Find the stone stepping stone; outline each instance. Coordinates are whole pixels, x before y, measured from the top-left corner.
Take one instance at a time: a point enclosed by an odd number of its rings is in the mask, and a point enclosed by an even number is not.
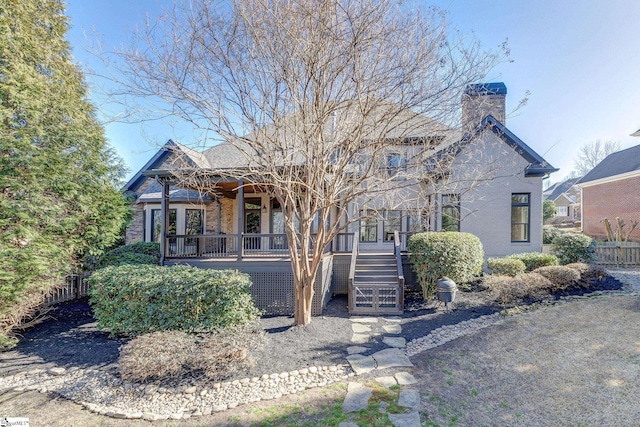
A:
[[[340,422],[338,425],[338,427],[359,427],[357,423],[353,422]]]
[[[420,395],[417,390],[409,389],[404,389],[400,391],[398,403],[399,406],[408,407],[413,409],[417,409],[420,405]]]
[[[372,317],[350,317],[350,319],[349,320],[353,322],[366,323],[376,323],[378,322],[378,318]]]
[[[357,346],[350,346],[346,348],[349,355],[362,353],[368,350],[368,348],[367,347]]]
[[[384,369],[394,367],[413,367],[413,364],[402,350],[395,348],[390,348],[379,351],[375,353],[371,356],[377,364],[378,369]]]
[[[390,422],[396,427],[421,427],[420,416],[418,412],[410,412],[412,413],[400,414],[393,414],[389,413],[388,416]]]
[[[379,377],[375,378],[375,381],[379,383],[382,386],[386,388],[390,388],[392,386],[397,385],[396,379],[392,376],[382,376],[384,377]]]
[[[392,334],[398,334],[402,333],[402,328],[401,326],[396,324],[391,324],[393,325],[384,325],[383,328],[387,333]]]
[[[417,381],[414,376],[407,372],[399,372],[395,374],[395,378],[397,381],[399,385],[409,385],[417,383]]]
[[[354,333],[366,333],[371,332],[371,327],[365,324],[357,323],[352,323],[352,329]]]
[[[361,334],[354,333],[352,337],[351,342],[355,344],[364,344],[368,342],[369,340],[369,335]]]
[[[369,356],[365,356],[360,354],[349,355],[346,359],[350,364],[356,375],[358,375],[372,371],[376,366],[376,362],[373,357]]]
[[[393,316],[389,317],[385,317],[384,320],[388,322],[395,322],[393,323],[401,322],[402,320],[402,318],[397,316]]]
[[[402,337],[384,337],[383,339],[383,343],[391,347],[399,348],[403,348],[406,347],[406,339]]]
[[[343,412],[348,413],[355,412],[367,408],[369,399],[372,395],[372,388],[367,387],[360,383],[356,382],[350,382],[348,385],[347,394],[343,402]]]

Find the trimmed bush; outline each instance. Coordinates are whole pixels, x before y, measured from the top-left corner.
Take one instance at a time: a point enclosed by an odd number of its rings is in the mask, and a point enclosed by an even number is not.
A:
[[[119,368],[122,379],[128,381],[143,382],[149,380],[182,376],[189,371],[189,367],[196,351],[196,337],[179,331],[162,331],[141,335],[130,341],[120,349]]]
[[[138,382],[144,382],[150,380],[159,380],[201,373],[214,380],[222,380],[251,366],[250,351],[264,344],[264,330],[256,323],[233,328],[220,330],[215,332],[193,335],[178,331],[169,331],[155,332],[138,336],[122,347],[119,359],[119,369],[123,380]]]
[[[250,323],[260,315],[248,290],[251,285],[249,276],[234,270],[208,270],[185,266],[164,267],[147,265],[124,265],[116,267],[112,266],[96,271],[89,279],[90,302],[98,322],[98,327],[109,330],[113,334],[127,334],[134,335],[156,331],[177,330],[185,332],[210,331]]]
[[[590,263],[595,261],[596,257],[596,243],[588,236],[580,234],[570,234],[568,233],[555,237],[552,243],[552,251],[558,258],[561,265],[579,262]]]
[[[587,274],[591,268],[592,267],[588,264],[584,263],[573,263],[565,265],[565,267],[571,268],[577,271],[580,275]]]
[[[98,267],[99,268],[110,266],[117,266],[129,264],[151,264],[156,265],[159,263],[160,255],[160,247],[158,242],[139,242],[137,243],[121,246],[107,252],[99,258]]]
[[[446,276],[459,284],[468,282],[480,274],[484,260],[484,254],[481,242],[477,237],[469,233],[453,232],[429,232],[415,234],[410,237],[408,245],[412,267],[416,274],[423,291],[423,296],[426,300],[434,295],[436,281],[440,278]]]
[[[564,233],[562,230],[556,227],[549,225],[544,225],[543,228],[543,244],[551,244],[554,238]]]
[[[254,323],[229,330],[222,330],[212,333],[199,335],[198,339],[196,357],[193,361],[193,369],[201,371],[210,379],[217,381],[224,380],[235,373],[251,367],[254,363],[250,355],[251,351],[263,345],[266,334],[259,324]]]
[[[489,258],[487,261],[487,265],[490,270],[492,274],[499,275],[504,275],[513,277],[517,275],[525,272],[526,268],[524,262],[518,259],[508,258]]]
[[[539,299],[545,296],[551,286],[550,281],[540,274],[534,273],[519,274],[515,277],[495,275],[485,276],[484,283],[491,291],[495,296],[496,303],[504,304],[516,304],[521,302],[526,299]]]
[[[538,252],[533,252],[529,253],[524,253],[511,255],[506,258],[508,258],[521,260],[526,266],[526,272],[530,272],[538,268],[546,266],[556,265],[558,264],[558,260],[556,256],[551,254],[545,254]]]
[[[575,285],[579,282],[581,275],[577,270],[564,266],[548,266],[535,269],[533,273],[537,273],[543,276],[549,280],[553,286],[550,289],[552,292],[569,288]]]

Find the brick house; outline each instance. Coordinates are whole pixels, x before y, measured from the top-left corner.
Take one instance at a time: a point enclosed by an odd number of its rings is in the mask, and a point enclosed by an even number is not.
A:
[[[606,233],[601,221],[606,218],[614,223],[616,216],[628,223],[633,220],[640,220],[640,145],[638,145],[609,155],[584,177],[578,184],[582,193],[582,231],[593,238],[606,239]],[[636,228],[629,238],[630,241],[640,241],[640,229]]]

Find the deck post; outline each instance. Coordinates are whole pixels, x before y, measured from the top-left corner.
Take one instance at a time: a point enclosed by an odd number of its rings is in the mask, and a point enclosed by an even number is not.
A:
[[[161,224],[162,224],[160,236],[160,265],[164,265],[165,260],[167,252],[167,238],[168,228],[169,206],[169,189],[170,187],[166,179],[160,180],[156,175],[156,180],[161,183],[162,187],[161,200]]]
[[[238,199],[238,204],[237,208],[238,214],[237,223],[237,227],[238,234],[237,238],[238,250],[238,261],[241,261],[243,257],[244,247],[244,243],[242,238],[244,226],[244,181],[240,180],[239,183],[237,201]]]

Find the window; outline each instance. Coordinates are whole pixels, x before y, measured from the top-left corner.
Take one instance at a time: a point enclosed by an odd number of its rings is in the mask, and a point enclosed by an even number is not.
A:
[[[385,241],[394,241],[394,231],[401,232],[401,217],[402,219],[401,211],[397,210],[387,210],[383,212],[384,224],[383,222],[384,238]]]
[[[529,242],[530,236],[529,237],[530,221],[530,194],[526,193],[513,193],[511,200],[511,242]]]
[[[459,196],[454,194],[449,194],[447,195],[442,195],[441,204],[441,208],[442,224],[441,231],[449,231],[460,232],[460,203]]]
[[[161,215],[161,209],[151,209],[152,216],[151,221],[152,221],[151,228],[151,241],[160,242],[161,230],[162,226]],[[169,219],[168,234],[173,235],[177,234],[177,213],[176,209],[169,209]]]
[[[568,209],[568,207],[564,206],[558,206],[556,216],[569,216]]]
[[[203,211],[200,209],[186,209],[185,212],[186,217],[185,230],[185,235],[196,235],[203,234]]]
[[[360,242],[377,242],[377,220],[375,211],[369,210],[364,213],[367,217],[363,217],[360,221]]]
[[[400,171],[404,171],[406,168],[406,160],[404,156],[398,153],[391,153],[386,156],[386,169],[389,176],[395,175]]]

